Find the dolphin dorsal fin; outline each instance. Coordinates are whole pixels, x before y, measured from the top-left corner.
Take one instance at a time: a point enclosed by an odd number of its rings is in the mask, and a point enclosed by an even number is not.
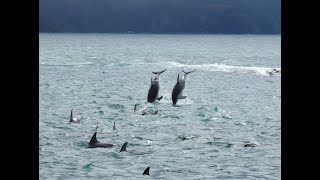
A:
[[[117,130],[116,129],[115,124],[115,120],[114,122],[113,131]]]
[[[97,123],[96,130],[97,133],[99,126],[98,125],[98,121]]]
[[[70,122],[72,122],[73,116],[73,107],[71,110],[70,118]]]
[[[128,143],[129,142],[125,142],[121,148],[120,152],[125,151],[126,151],[126,147]]]
[[[179,83],[179,74],[178,72],[177,83]]]
[[[137,109],[137,105],[139,104],[135,104],[134,109],[134,111],[135,113]]]
[[[149,173],[150,167],[147,167],[143,173],[142,175],[151,175]]]
[[[96,138],[96,136],[97,132],[95,132],[91,139],[89,143],[89,145],[96,145],[94,144],[99,143]]]

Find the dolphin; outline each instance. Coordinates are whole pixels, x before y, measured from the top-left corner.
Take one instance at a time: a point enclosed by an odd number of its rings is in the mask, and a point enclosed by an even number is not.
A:
[[[128,151],[126,149],[126,147],[128,143],[129,142],[125,142],[121,148],[120,152],[124,151]]]
[[[135,104],[134,108],[134,112],[137,113],[142,114],[140,115],[144,115],[148,114],[147,108],[146,107],[139,109],[137,109],[137,106],[140,104]]]
[[[104,148],[113,147],[113,144],[103,143],[98,142],[96,138],[96,136],[97,132],[95,132],[92,137],[89,143],[88,149],[89,148],[97,148],[99,147]]]
[[[97,123],[96,130],[97,133],[99,126],[98,125],[98,121]]]
[[[124,152],[134,155],[144,155],[148,153],[149,152],[142,152],[128,151],[127,151],[126,147],[127,149],[128,142],[126,142],[121,146],[120,153],[123,152]]]
[[[173,105],[177,105],[175,104],[177,103],[179,99],[184,99],[188,96],[183,96],[183,91],[185,87],[185,83],[187,75],[190,73],[195,71],[195,70],[187,72],[186,73],[183,69],[182,72],[184,72],[184,75],[180,78],[179,74],[178,73],[177,81],[173,89],[172,94],[172,101]]]
[[[101,134],[107,134],[112,133],[112,132],[104,131],[104,133],[102,129],[99,131],[98,130],[99,128],[98,121],[95,129],[95,132],[98,132]],[[118,135],[118,130],[116,129],[116,125],[114,120],[113,128],[113,132],[114,132]]]
[[[84,118],[83,117],[77,118],[73,117],[73,108],[72,108],[70,116],[70,121],[68,122],[73,123],[80,123]]]
[[[159,97],[158,97],[160,86],[160,74],[164,72],[166,69],[163,70],[158,72],[153,72],[151,73],[156,74],[156,76],[153,80],[151,77],[151,83],[148,94],[147,101],[148,102],[152,103],[156,101],[156,100],[160,101],[161,100],[163,96]]]
[[[150,167],[147,167],[144,171],[142,175],[151,175],[149,173]]]

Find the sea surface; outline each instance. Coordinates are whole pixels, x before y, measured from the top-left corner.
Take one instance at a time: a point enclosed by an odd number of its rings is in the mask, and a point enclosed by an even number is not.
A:
[[[39,75],[40,79],[39,114],[39,179],[88,179],[92,180],[101,179],[236,179],[281,179],[281,35],[193,35],[119,34],[60,34],[40,33]],[[184,94],[188,98],[179,100],[176,106],[172,106],[171,93],[179,75],[183,71],[197,70],[187,76]],[[153,71],[159,71],[167,69],[160,77],[160,95],[164,98],[156,104],[146,103]],[[115,144],[113,148],[87,148],[89,141],[96,130],[98,141]],[[140,108],[146,108],[151,111],[158,110],[158,115],[133,113],[135,103]],[[72,108],[74,117],[84,117],[83,123],[69,123],[69,115]],[[128,142],[127,152],[119,152],[123,142]],[[142,176],[143,171],[150,166],[150,176]],[[112,130],[115,121],[116,131]],[[270,73],[276,69],[279,73]]]

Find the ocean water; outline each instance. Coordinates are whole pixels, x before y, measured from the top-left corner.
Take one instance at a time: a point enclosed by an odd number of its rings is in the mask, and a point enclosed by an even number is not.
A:
[[[39,113],[39,179],[46,179],[246,179],[281,179],[281,73],[271,75],[272,69],[281,70],[281,35],[164,35],[142,34],[52,34],[40,33],[39,76],[40,80]],[[172,106],[171,93],[181,69],[196,71],[188,75],[184,92],[187,98],[179,100],[176,106]],[[160,95],[164,98],[156,104],[147,103],[147,95],[153,71],[158,71],[168,68],[160,77]],[[100,148],[88,149],[87,146],[98,124],[97,141],[115,144],[113,148]],[[153,110],[158,110],[158,115],[141,115],[133,112],[134,104]],[[73,107],[73,116],[86,118],[82,123],[69,123],[70,112]],[[119,152],[123,142],[128,142],[127,152]],[[145,167],[150,167],[150,176],[142,176]],[[114,121],[117,131],[112,129]]]

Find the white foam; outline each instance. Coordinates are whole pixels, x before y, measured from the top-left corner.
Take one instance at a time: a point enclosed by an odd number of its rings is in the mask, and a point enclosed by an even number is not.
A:
[[[193,69],[198,69],[206,71],[210,71],[229,72],[235,72],[244,73],[261,75],[266,76],[274,75],[281,76],[281,68],[260,67],[251,66],[253,67],[251,67],[235,66],[223,64],[216,64],[218,63],[211,64],[191,65],[182,64],[177,62],[168,62],[169,65],[176,67],[188,68]],[[271,74],[275,70],[280,71],[279,73]]]
[[[55,66],[71,66],[86,65],[94,64],[91,62],[85,62],[81,63],[65,63],[61,64],[57,63],[40,63],[40,65]]]

